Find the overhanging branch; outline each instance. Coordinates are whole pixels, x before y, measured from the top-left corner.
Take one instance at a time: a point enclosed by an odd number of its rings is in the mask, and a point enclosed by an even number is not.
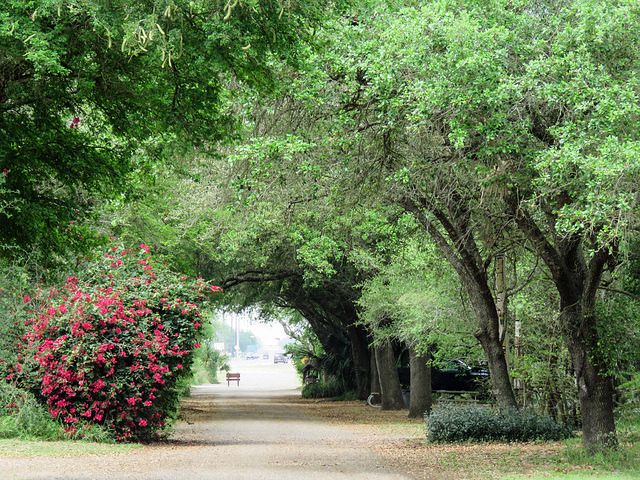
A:
[[[220,285],[225,290],[243,283],[256,282],[265,282],[282,280],[286,278],[300,276],[299,272],[290,270],[276,271],[254,270],[249,270],[226,278]]]
[[[625,295],[639,302],[640,302],[640,296],[634,294],[626,291],[608,287],[603,286],[599,286],[598,289],[608,291]]]

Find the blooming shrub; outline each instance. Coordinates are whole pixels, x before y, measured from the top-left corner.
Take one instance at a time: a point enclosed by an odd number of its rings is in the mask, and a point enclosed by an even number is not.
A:
[[[221,289],[198,280],[190,281],[162,269],[152,269],[147,246],[141,245],[140,251],[125,250],[114,247],[100,259],[87,265],[87,281],[70,276],[63,288],[40,293],[45,303],[39,314],[26,322],[26,333],[21,337],[20,360],[8,377],[35,394],[48,408],[49,413],[62,421],[67,431],[77,436],[84,429],[99,425],[111,432],[118,441],[145,441],[156,437],[176,414],[180,395],[180,381],[188,375],[201,328],[199,309],[210,293]]]

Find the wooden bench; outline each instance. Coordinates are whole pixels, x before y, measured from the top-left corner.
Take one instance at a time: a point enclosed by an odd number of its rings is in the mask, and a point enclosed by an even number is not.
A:
[[[443,400],[451,401],[451,400],[463,402],[466,401],[476,401],[481,392],[473,391],[465,391],[443,390],[433,390],[432,393],[436,393],[440,395]]]
[[[226,375],[226,379],[229,387],[231,381],[235,381],[237,382],[237,386],[239,386],[240,378],[240,373],[227,373]]]

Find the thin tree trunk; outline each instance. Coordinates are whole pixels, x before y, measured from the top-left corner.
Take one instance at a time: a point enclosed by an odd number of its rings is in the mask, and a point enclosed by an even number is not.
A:
[[[380,383],[377,364],[376,360],[375,347],[372,347],[372,353],[370,356],[370,378],[371,376],[370,385],[370,393],[375,393],[380,394],[381,390],[380,387]]]
[[[425,415],[429,415],[431,410],[432,402],[431,379],[431,367],[429,363],[430,358],[430,354],[418,354],[413,346],[409,348],[410,362],[410,373],[411,377],[410,386],[410,401],[408,418],[421,418]]]
[[[402,390],[396,366],[396,363],[391,343],[389,339],[383,339],[375,348],[376,361],[380,385],[380,389],[382,400],[382,410],[401,410],[405,408],[404,401],[402,395]]]

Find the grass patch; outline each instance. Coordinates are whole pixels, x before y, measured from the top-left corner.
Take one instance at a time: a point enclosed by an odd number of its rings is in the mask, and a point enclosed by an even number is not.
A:
[[[584,452],[578,440],[566,442],[567,446],[563,453],[563,455],[567,462],[573,465],[582,466],[588,465],[598,470],[623,472],[633,472],[636,478],[640,478],[640,443],[622,443],[619,448],[615,451],[604,453],[601,452],[589,455]]]
[[[95,443],[84,441],[41,441],[17,439],[0,439],[0,457],[38,457],[43,456],[66,457],[76,457],[90,455],[109,455],[119,453],[124,453],[144,447],[139,444],[117,444]]]
[[[556,480],[554,479],[563,480],[638,480],[639,476],[624,473],[614,474],[603,474],[595,472],[581,472],[583,473],[563,474],[557,473],[548,475],[542,474],[530,476],[514,476],[504,477],[503,480]]]

